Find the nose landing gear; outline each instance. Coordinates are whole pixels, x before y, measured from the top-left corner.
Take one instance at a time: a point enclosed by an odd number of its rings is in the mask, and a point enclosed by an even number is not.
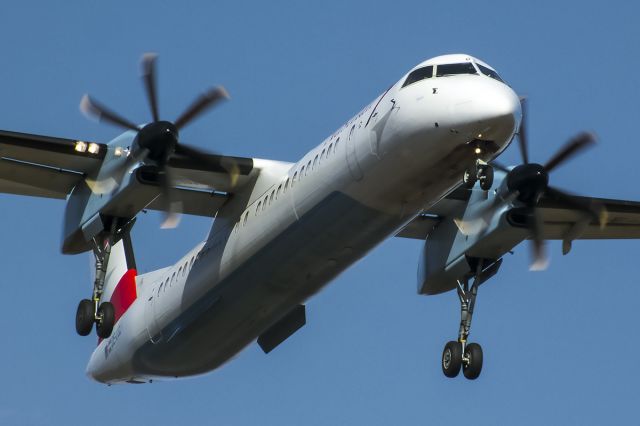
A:
[[[463,177],[463,183],[466,188],[471,189],[477,181],[479,181],[481,190],[488,191],[492,187],[494,179],[494,171],[492,166],[482,160],[478,159],[473,167],[465,170]]]

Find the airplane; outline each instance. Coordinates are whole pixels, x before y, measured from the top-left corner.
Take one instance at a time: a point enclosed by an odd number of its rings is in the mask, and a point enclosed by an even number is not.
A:
[[[142,56],[142,77],[153,120],[138,126],[85,94],[80,104],[83,113],[126,130],[108,143],[0,131],[0,192],[66,200],[61,248],[62,254],[94,253],[95,276],[90,297],[80,301],[76,314],[76,333],[86,337],[95,328],[99,340],[86,369],[88,377],[105,384],[138,383],[200,375],[220,367],[254,341],[268,354],[306,324],[306,301],[373,248],[392,236],[424,241],[418,267],[417,291],[424,296],[456,291],[461,304],[458,338],[447,342],[442,353],[441,368],[446,377],[478,378],[483,365],[482,346],[469,340],[478,287],[498,273],[504,255],[526,239],[531,242],[534,270],[547,266],[546,239],[560,239],[565,255],[577,239],[640,238],[640,202],[576,196],[549,185],[550,173],[596,140],[591,133],[580,133],[544,164],[529,161],[526,125],[526,104],[490,65],[468,54],[442,55],[419,63],[296,163],[215,154],[181,143],[180,130],[229,96],[223,87],[213,87],[200,96],[174,121],[161,120],[158,108],[156,54]],[[175,227],[181,214],[215,218],[208,236],[173,264],[138,276],[131,232],[139,213],[148,210],[164,211],[163,227]],[[494,160],[517,138],[523,164],[506,167]]]

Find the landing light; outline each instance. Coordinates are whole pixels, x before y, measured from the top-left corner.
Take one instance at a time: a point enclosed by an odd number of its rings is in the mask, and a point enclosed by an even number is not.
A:
[[[75,144],[75,148],[74,146],[75,151],[84,153],[87,149],[87,143],[82,141],[76,141]]]
[[[475,154],[479,155],[479,153],[480,155],[482,151],[481,148],[477,147],[475,149]]]
[[[98,154],[100,148],[98,144],[94,143],[90,143],[88,146],[87,151],[92,154]]]
[[[123,152],[123,151],[122,147],[116,147],[114,153],[114,155],[118,157],[122,156]]]

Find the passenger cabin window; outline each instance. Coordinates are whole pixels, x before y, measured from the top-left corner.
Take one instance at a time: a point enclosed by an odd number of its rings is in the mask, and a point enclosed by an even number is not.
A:
[[[467,74],[477,74],[477,71],[473,65],[473,64],[468,62],[468,63],[449,64],[445,64],[437,65],[436,70],[436,77],[441,77],[454,75]]]
[[[338,138],[335,143],[334,148],[334,153],[336,152],[340,141],[340,138]]]
[[[480,64],[476,64],[482,73],[483,74],[496,80],[504,83],[504,82],[499,76],[496,71],[495,71],[484,66]]]
[[[256,216],[257,216],[261,209],[262,203],[262,201],[259,201],[257,205],[256,212]]]
[[[402,88],[403,87],[425,79],[433,77],[433,66],[429,66],[420,68],[411,72],[403,84]]]
[[[291,181],[291,188],[293,188],[298,175],[298,172],[296,171],[293,176],[292,180]]]

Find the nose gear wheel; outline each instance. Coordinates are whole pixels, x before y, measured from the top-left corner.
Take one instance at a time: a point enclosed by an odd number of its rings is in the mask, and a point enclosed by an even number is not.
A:
[[[478,159],[473,167],[466,170],[463,175],[463,185],[468,189],[474,188],[475,183],[479,181],[480,187],[483,191],[488,191],[492,187],[494,180],[494,172],[493,167],[482,160]]]

